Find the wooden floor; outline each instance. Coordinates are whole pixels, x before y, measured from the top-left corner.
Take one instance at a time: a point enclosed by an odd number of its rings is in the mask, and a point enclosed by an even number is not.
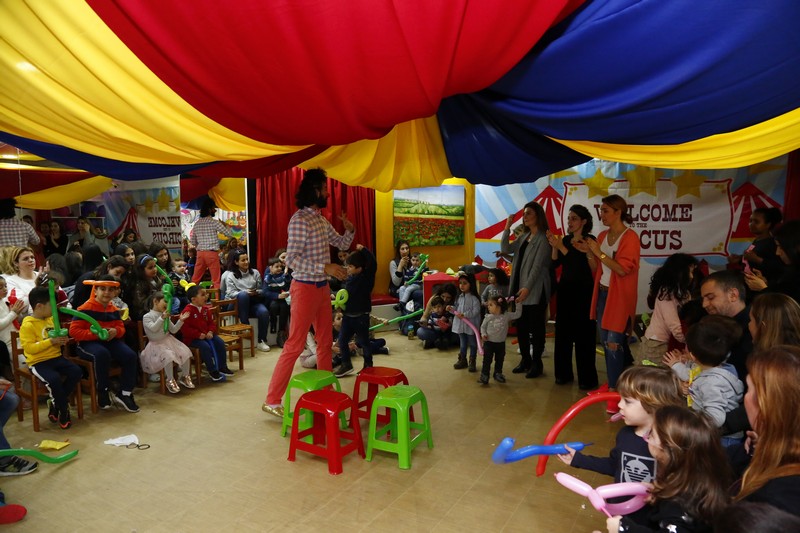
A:
[[[545,476],[535,477],[535,458],[503,465],[492,464],[491,454],[502,437],[514,437],[518,446],[541,443],[550,426],[568,407],[584,395],[576,386],[556,386],[552,379],[552,357],[545,358],[545,377],[531,380],[509,373],[519,360],[515,346],[508,342],[507,384],[477,385],[477,374],[451,368],[457,353],[421,349],[421,344],[392,332],[385,334],[392,355],[376,355],[375,365],[399,368],[428,396],[435,449],[421,446],[413,452],[411,471],[399,470],[395,457],[378,451],[370,463],[353,454],[345,458],[343,475],[330,476],[324,460],[299,451],[296,463],[287,462],[288,440],[280,437],[280,421],[260,410],[279,349],[245,359],[246,370],[222,385],[206,381],[202,388],[172,396],[159,395],[156,384],[135,391],[141,413],[105,412],[88,416],[65,432],[46,420],[46,407],[41,409],[43,431],[34,434],[29,415],[21,423],[12,417],[4,430],[13,447],[34,447],[44,438],[72,443],[62,451],[81,450],[76,459],[61,465],[41,463],[37,472],[26,476],[0,478],[8,502],[26,505],[29,515],[6,531],[143,532],[293,531],[580,532],[604,529],[605,519],[582,498],[562,488],[552,474],[564,469],[595,486],[612,482],[607,476],[571,469],[552,457]],[[579,415],[563,432],[559,441],[593,441],[589,453],[607,454],[619,425],[606,423],[603,406],[592,406]],[[105,446],[104,440],[133,433],[151,448],[145,451]],[[341,378],[343,390],[351,394],[355,376]],[[355,358],[356,370],[361,368],[361,359]],[[551,339],[546,352],[552,353]]]

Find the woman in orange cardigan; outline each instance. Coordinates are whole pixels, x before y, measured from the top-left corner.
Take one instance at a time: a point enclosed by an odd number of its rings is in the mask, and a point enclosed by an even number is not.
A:
[[[635,317],[637,298],[638,278],[640,254],[640,242],[637,233],[624,224],[633,222],[631,216],[627,211],[627,202],[618,195],[611,195],[603,198],[600,213],[601,222],[610,229],[600,233],[597,240],[588,239],[580,245],[573,243],[579,250],[586,252],[590,267],[594,273],[594,287],[591,308],[591,319],[596,319],[600,326],[601,340],[604,348],[609,390],[615,389],[618,378],[625,366],[625,350]],[[606,411],[612,414],[618,412],[617,402],[609,400]]]

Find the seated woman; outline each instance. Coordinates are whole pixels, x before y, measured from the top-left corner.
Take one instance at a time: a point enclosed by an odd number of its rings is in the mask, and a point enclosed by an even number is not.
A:
[[[401,239],[397,241],[395,249],[396,251],[395,257],[390,261],[389,270],[390,275],[389,294],[394,297],[398,297],[398,292],[404,283],[404,273],[411,265],[411,254],[409,242]]]
[[[226,270],[221,279],[221,287],[224,291],[224,299],[238,299],[239,320],[244,324],[248,324],[251,317],[257,318],[258,324],[256,335],[258,340],[257,347],[258,351],[269,351],[270,347],[266,342],[269,324],[269,313],[263,302],[264,298],[261,292],[262,286],[262,280],[260,274],[257,270],[250,267],[248,255],[242,250],[238,249],[229,252]]]

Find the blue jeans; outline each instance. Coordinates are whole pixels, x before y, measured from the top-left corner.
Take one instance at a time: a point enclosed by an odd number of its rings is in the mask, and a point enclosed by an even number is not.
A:
[[[239,319],[242,324],[249,324],[249,319],[253,317],[257,318],[258,323],[257,334],[257,338],[258,342],[265,341],[268,332],[269,320],[269,312],[264,304],[255,300],[247,291],[240,291],[237,295]]]
[[[608,291],[599,290],[598,295],[596,309],[597,324],[600,326],[600,337],[604,350],[608,382],[609,388],[615,389],[617,381],[625,367],[625,347],[628,341],[628,337],[626,333],[603,329],[601,325],[608,295]],[[608,345],[616,343],[616,349],[611,350]]]
[[[467,353],[467,348],[469,348],[469,352],[470,358],[477,358],[477,342],[476,338],[474,334],[462,333],[458,333],[460,346],[459,353],[459,358],[465,357]]]
[[[3,428],[10,417],[16,410],[19,403],[19,398],[14,391],[13,386],[8,389],[2,399],[0,399],[0,449],[10,449],[11,447],[3,432]]]

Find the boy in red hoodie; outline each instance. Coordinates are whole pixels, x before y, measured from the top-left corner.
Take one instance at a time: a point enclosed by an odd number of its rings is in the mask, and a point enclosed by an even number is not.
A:
[[[191,347],[199,349],[200,354],[213,381],[218,382],[226,380],[226,376],[234,376],[233,372],[227,368],[225,343],[216,334],[216,325],[211,307],[205,306],[207,299],[207,291],[195,284],[187,289],[186,295],[190,302],[181,313],[189,313],[189,318],[185,320],[181,331],[183,342]]]
[[[98,394],[98,403],[100,408],[109,410],[112,402],[129,412],[138,412],[140,408],[136,405],[132,392],[136,382],[138,355],[124,342],[125,328],[118,309],[111,301],[119,292],[119,280],[111,275],[103,275],[96,281],[104,283],[94,286],[90,299],[77,309],[95,319],[109,334],[107,340],[100,340],[98,336],[90,330],[91,324],[83,318],[74,317],[70,325],[70,336],[78,341],[77,353],[83,358],[94,362]],[[108,373],[112,359],[121,366],[121,391],[110,395]]]

